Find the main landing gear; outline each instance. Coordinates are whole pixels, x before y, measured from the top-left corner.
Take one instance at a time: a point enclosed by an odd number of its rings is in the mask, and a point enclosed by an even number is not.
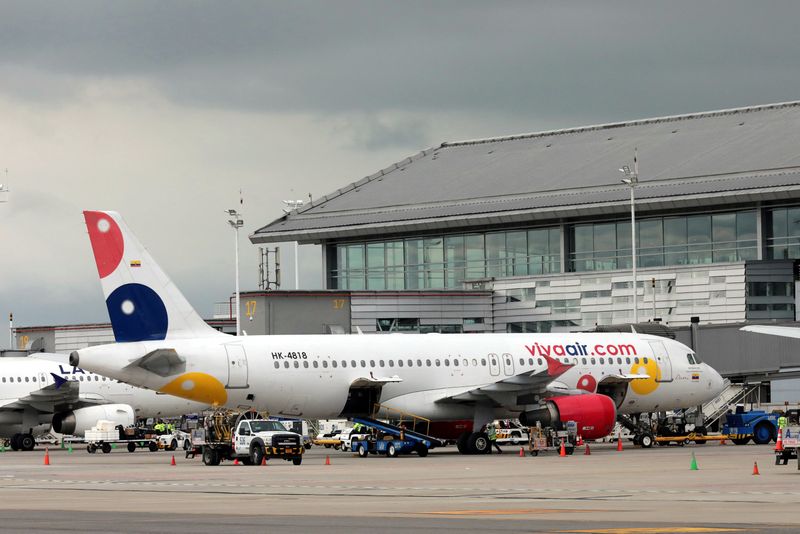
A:
[[[459,437],[456,443],[459,452],[463,454],[488,454],[491,450],[491,443],[486,432],[464,432]]]
[[[34,448],[36,443],[35,440],[31,434],[25,434],[17,433],[12,436],[10,440],[10,446],[12,450],[16,451],[20,450],[25,451],[32,451]]]

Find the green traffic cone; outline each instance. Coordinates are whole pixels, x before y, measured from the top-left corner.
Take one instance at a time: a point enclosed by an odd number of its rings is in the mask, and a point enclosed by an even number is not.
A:
[[[696,458],[694,452],[692,454],[692,459],[690,467],[690,470],[695,471],[699,470]]]
[[[68,453],[72,453],[73,452],[73,448],[71,444],[68,447],[67,451]]]

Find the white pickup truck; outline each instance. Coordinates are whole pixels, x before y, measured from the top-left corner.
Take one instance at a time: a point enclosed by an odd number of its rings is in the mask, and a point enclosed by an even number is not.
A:
[[[231,413],[217,412],[205,417],[203,428],[192,432],[192,446],[201,449],[204,465],[217,465],[224,460],[239,460],[246,465],[260,465],[265,458],[279,458],[292,461],[294,465],[301,465],[304,450],[302,436],[294,432],[290,432],[278,421],[262,419],[248,419]]]

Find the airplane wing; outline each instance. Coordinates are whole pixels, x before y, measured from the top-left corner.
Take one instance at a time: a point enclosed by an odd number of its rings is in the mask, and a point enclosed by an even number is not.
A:
[[[751,325],[740,328],[741,331],[785,337],[794,338],[800,338],[800,328],[764,325]]]
[[[497,381],[486,385],[458,390],[449,390],[448,395],[435,402],[472,402],[489,399],[497,401],[499,397],[511,395],[517,396],[522,395],[536,395],[548,392],[548,386],[553,383],[559,377],[572,368],[573,364],[565,364],[549,356],[544,356],[548,365],[547,369],[531,372],[526,372],[502,378]]]
[[[0,411],[5,410],[19,410],[31,407],[40,412],[46,412],[50,413],[55,411],[60,407],[69,405],[74,407],[81,403],[78,382],[66,380],[60,376],[50,373],[56,382],[40,389],[32,391],[20,398],[16,399],[10,399],[0,407]]]

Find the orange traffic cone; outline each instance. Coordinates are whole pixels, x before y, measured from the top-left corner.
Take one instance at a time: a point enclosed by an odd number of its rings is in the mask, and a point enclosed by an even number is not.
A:
[[[760,475],[756,460],[754,463],[752,475]]]
[[[176,466],[175,456],[173,455],[172,454],[171,462],[171,466]]]
[[[778,432],[777,436],[776,445],[774,451],[777,452],[782,452],[784,449],[782,438],[782,429],[778,427]]]
[[[262,456],[261,466],[267,466],[266,457],[265,455],[263,458]]]
[[[326,455],[325,464],[327,466],[331,465],[330,456],[328,455]]]
[[[584,443],[580,434],[577,437],[576,447],[577,446],[582,446]]]
[[[235,460],[234,458],[234,462],[233,465],[239,465],[239,461],[237,457]]]
[[[46,466],[50,466],[49,451],[46,447],[44,459],[44,465]]]
[[[585,446],[585,451],[584,455],[591,455],[590,448],[588,443],[586,443]]]
[[[617,451],[623,451],[623,445],[621,435],[621,433],[618,433],[617,447]]]
[[[524,449],[525,448],[521,447],[520,446],[519,457],[523,457],[525,456]]]
[[[719,445],[723,446],[726,445],[726,441],[724,436],[723,436],[719,443]]]
[[[561,457],[565,457],[566,455],[565,443],[563,438],[562,437],[559,455]]]

